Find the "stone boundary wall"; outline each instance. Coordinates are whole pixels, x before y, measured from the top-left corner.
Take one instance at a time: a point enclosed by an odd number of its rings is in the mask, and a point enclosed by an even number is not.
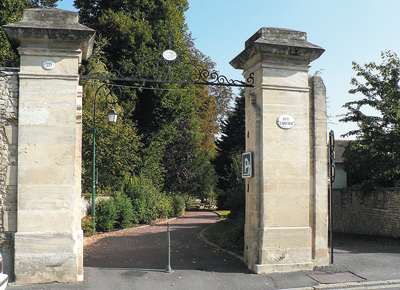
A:
[[[14,256],[14,235],[17,229],[17,154],[18,108],[19,86],[18,74],[19,69],[15,68],[0,68],[0,154],[0,205],[1,209],[0,214],[0,250],[3,255],[4,260],[5,272],[9,274],[11,279],[13,278]]]
[[[344,188],[342,189],[333,189],[333,220],[334,232],[338,233],[363,235],[400,238],[400,188],[389,188],[379,189],[362,196],[358,189]]]

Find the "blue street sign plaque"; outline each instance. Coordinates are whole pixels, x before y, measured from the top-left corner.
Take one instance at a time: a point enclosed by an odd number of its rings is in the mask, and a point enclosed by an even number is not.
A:
[[[242,178],[251,178],[252,176],[252,152],[242,153]]]

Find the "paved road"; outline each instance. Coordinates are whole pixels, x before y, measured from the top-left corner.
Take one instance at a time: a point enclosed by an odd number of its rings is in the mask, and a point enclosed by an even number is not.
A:
[[[338,268],[349,271],[365,278],[369,281],[386,280],[396,280],[400,279],[400,240],[392,239],[370,238],[355,236],[337,236],[334,240],[334,263]]]
[[[10,289],[80,289],[113,290],[126,289],[155,290],[160,289],[187,290],[202,290],[215,289],[219,290],[252,289],[287,289],[292,288],[308,290],[319,289],[400,289],[400,242],[393,240],[373,240],[348,237],[342,236],[335,239],[335,264],[324,268],[301,272],[258,275],[250,273],[242,261],[203,242],[198,235],[203,229],[215,222],[219,218],[213,212],[187,212],[184,217],[171,221],[171,265],[173,272],[168,274],[165,270],[167,265],[167,243],[166,224],[130,230],[109,234],[101,239],[86,247],[84,260],[86,281],[81,283],[24,285],[9,285]],[[342,284],[327,285],[312,279],[309,275],[320,274],[339,274],[344,272],[361,277],[361,284]]]
[[[162,270],[166,269],[167,263],[167,224],[159,224],[144,229],[130,230],[106,237],[85,248],[84,267],[111,268],[142,268],[154,270]],[[171,250],[171,266],[173,270],[196,270],[220,272],[247,272],[246,266],[238,259],[203,242],[199,237],[201,230],[216,222],[219,217],[214,213],[205,211],[203,212],[188,212],[182,217],[170,222]]]

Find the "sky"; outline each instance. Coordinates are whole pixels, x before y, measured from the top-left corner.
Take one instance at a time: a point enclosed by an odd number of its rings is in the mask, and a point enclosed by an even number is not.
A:
[[[356,128],[356,124],[351,124],[339,122],[340,116],[348,112],[342,107],[345,102],[361,98],[361,95],[352,95],[347,92],[353,87],[350,83],[351,78],[357,73],[352,70],[352,61],[362,64],[374,61],[380,64],[381,60],[381,52],[389,50],[400,54],[400,19],[399,15],[400,7],[400,0],[336,0],[332,1],[322,0],[188,0],[189,9],[185,14],[188,28],[195,40],[195,47],[216,63],[216,69],[223,75],[231,79],[243,80],[242,71],[234,69],[228,63],[244,50],[244,43],[248,39],[262,27],[271,27],[291,29],[306,32],[308,41],[324,48],[325,51],[320,58],[312,62],[310,70],[311,75],[318,71],[324,82],[327,90],[329,119],[328,124],[328,130],[334,130],[336,140],[348,131]],[[58,8],[74,11],[73,0],[63,0],[58,3]]]

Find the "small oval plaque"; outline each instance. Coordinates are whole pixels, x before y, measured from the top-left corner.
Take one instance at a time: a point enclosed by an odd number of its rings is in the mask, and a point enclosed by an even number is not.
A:
[[[55,63],[51,61],[45,61],[42,66],[43,66],[43,68],[47,70],[51,70],[55,68]]]
[[[164,59],[168,61],[174,61],[177,57],[177,55],[175,51],[171,50],[167,50],[162,53],[164,54],[162,54]]]
[[[278,117],[277,122],[278,126],[283,129],[288,129],[292,128],[295,124],[295,120],[292,116],[288,115],[282,115]]]

